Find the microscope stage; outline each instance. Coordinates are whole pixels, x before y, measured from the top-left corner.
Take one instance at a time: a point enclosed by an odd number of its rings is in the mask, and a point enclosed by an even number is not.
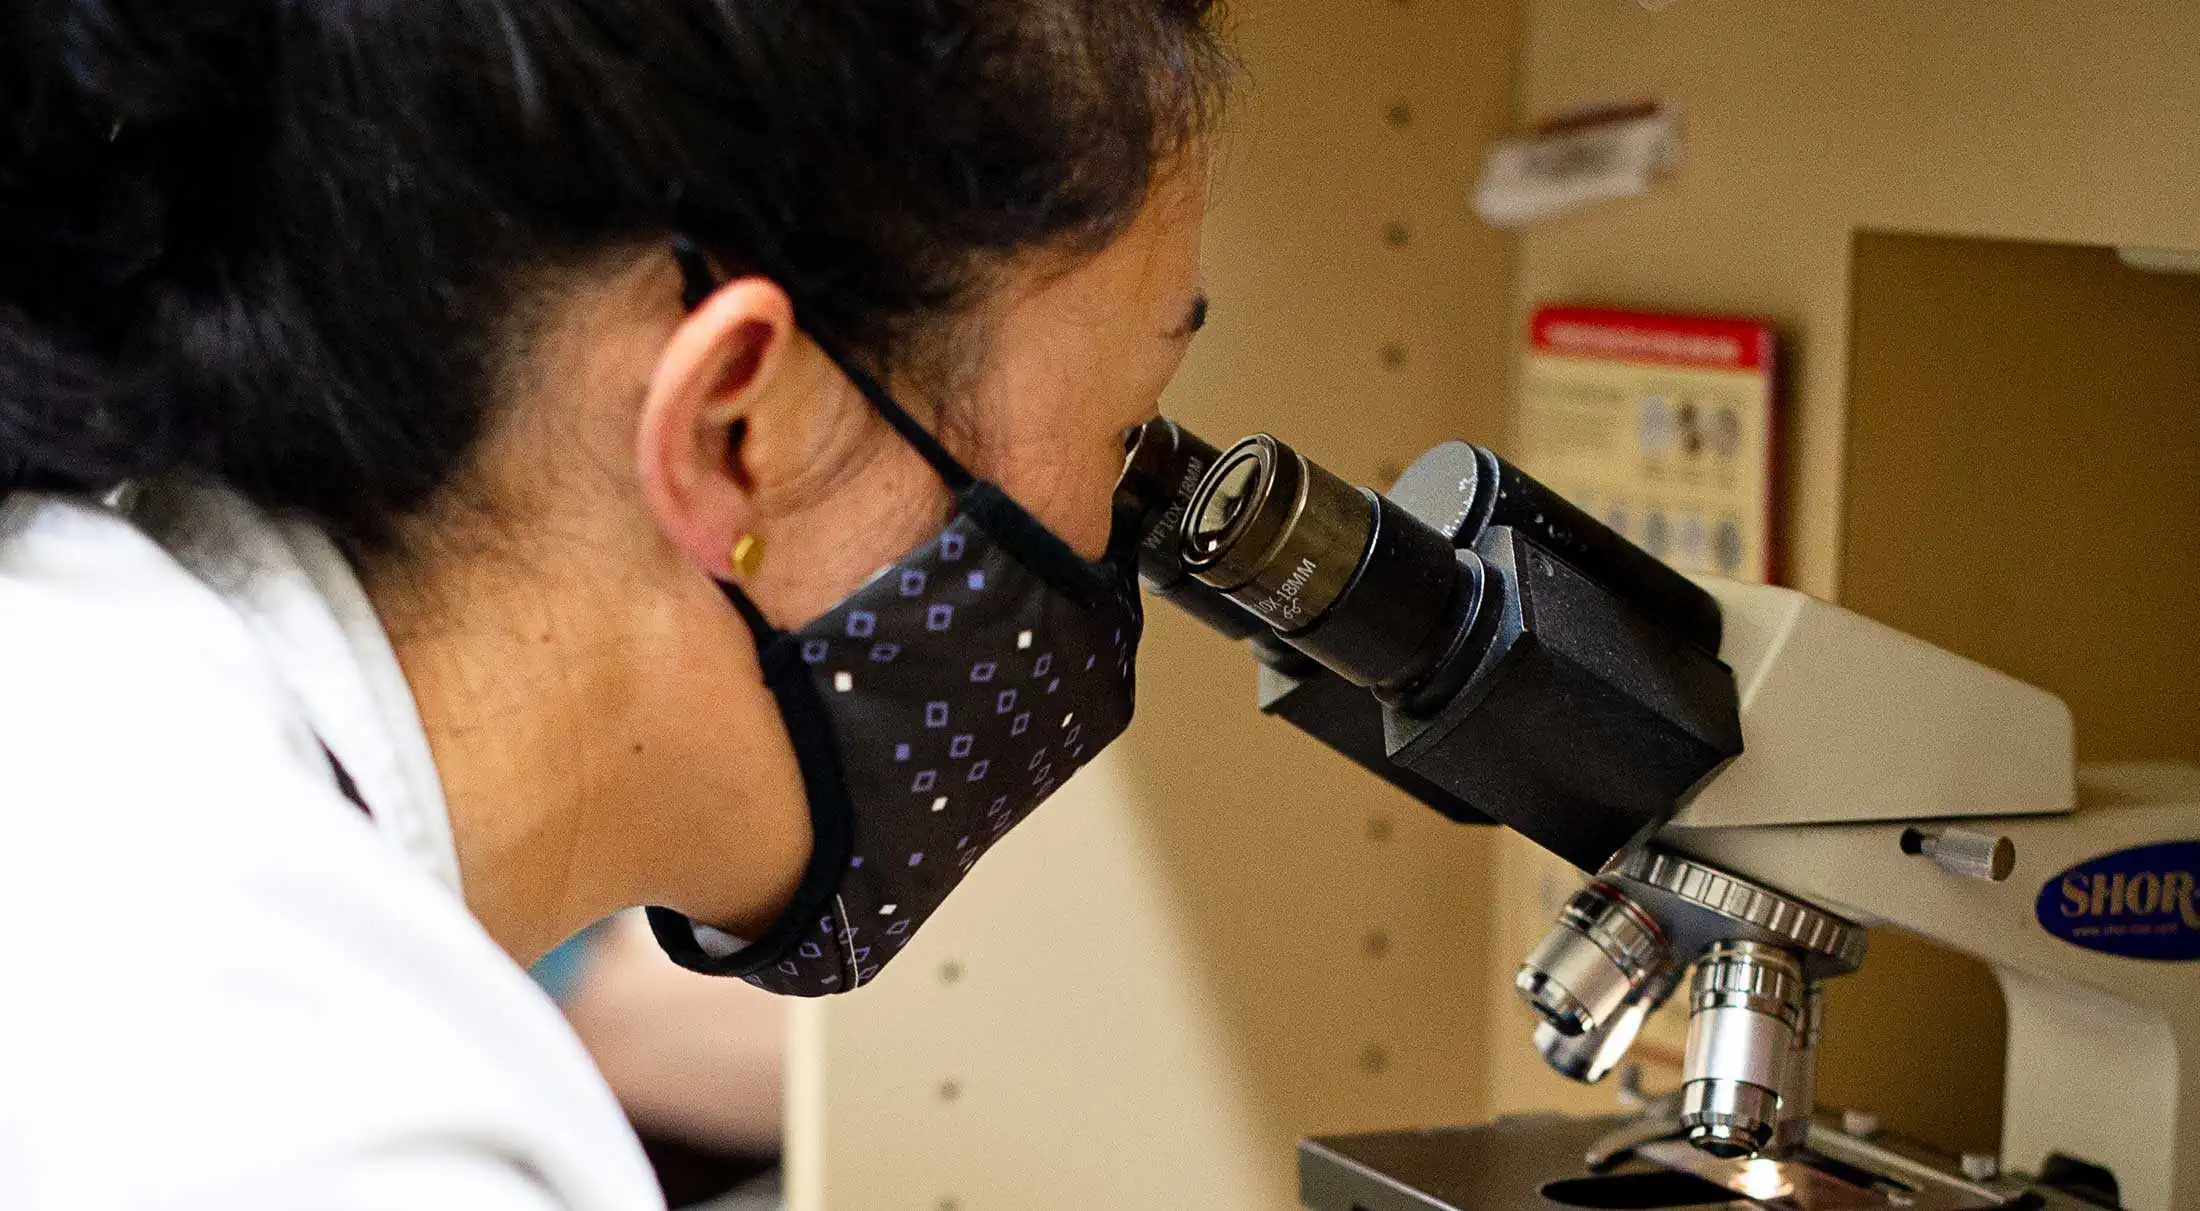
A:
[[[1301,1201],[1309,1211],[1568,1211],[1581,1205],[1545,1197],[1546,1185],[1585,1176],[1582,1159],[1594,1143],[1627,1120],[1619,1117],[1593,1118],[1535,1115],[1507,1117],[1485,1125],[1362,1134],[1306,1140],[1300,1144]],[[1632,1161],[1612,1171],[1630,1181],[1668,1186],[1666,1201],[1605,1204],[1637,1206],[1687,1206],[1728,1201],[1729,1195],[1705,1182]]]
[[[1627,1162],[1592,1176],[1583,1159],[1615,1130],[1640,1120],[1524,1114],[1485,1125],[1372,1133],[1305,1140],[1300,1143],[1301,1202],[1310,1211],[1565,1211],[1582,1208],[1720,1208],[1735,1211],[1985,1211],[2014,1207],[2045,1211],[2091,1207],[2062,1194],[2005,1182],[1993,1190],[1922,1163],[1906,1148],[1885,1147],[1814,1126],[1810,1162],[1720,1161],[1674,1139],[1646,1144]]]

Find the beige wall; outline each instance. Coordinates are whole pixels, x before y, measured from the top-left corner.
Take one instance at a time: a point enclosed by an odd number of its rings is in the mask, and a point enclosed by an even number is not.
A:
[[[1624,0],[1529,0],[1520,82],[1522,111],[1533,116],[1604,98],[1658,97],[1680,105],[1687,137],[1677,177],[1648,200],[1609,206],[1531,230],[1520,243],[1519,296],[1525,300],[1580,298],[1761,314],[1783,322],[1796,350],[1791,561],[1798,587],[1826,594],[1837,588],[1852,237],[1859,230],[1909,231],[2072,243],[2200,246],[2200,35],[2200,10],[2183,0],[2070,4],[2055,0],[1794,0],[1788,3],[1682,0],[1655,14]]]
[[[2137,272],[2101,248],[1865,233],[1856,241],[1842,593],[1853,608],[2061,694],[2074,710],[2080,760],[2200,759],[2200,710],[2193,691],[2200,665],[2200,342],[2200,276]]]

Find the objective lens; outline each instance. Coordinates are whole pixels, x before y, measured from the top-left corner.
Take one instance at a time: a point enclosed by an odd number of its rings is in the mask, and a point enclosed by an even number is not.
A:
[[[1774,1142],[1778,1124],[1781,1087],[1787,1078],[1792,1049],[1805,1018],[1807,988],[1801,966],[1793,955],[1777,947],[1742,940],[1714,944],[1699,962],[1691,991],[1691,1016],[1683,1071],[1682,1124],[1691,1143],[1711,1155],[1730,1159],[1755,1155]]]
[[[1539,1022],[1532,1037],[1535,1047],[1555,1072],[1586,1085],[1598,1083],[1623,1061],[1650,1015],[1656,1013],[1675,991],[1686,973],[1685,967],[1669,960],[1668,965],[1626,998],[1608,1020],[1576,1036],[1564,1035],[1548,1020]]]
[[[1588,1084],[1599,1083],[1623,1058],[1635,1040],[1651,1009],[1648,1004],[1638,1001],[1630,1004],[1609,1024],[1602,1029],[1571,1036],[1563,1034],[1548,1021],[1539,1022],[1533,1036],[1534,1045],[1552,1069],[1569,1079]]]
[[[1569,900],[1557,922],[1519,968],[1514,988],[1556,1034],[1569,1038],[1601,1033],[1612,1026],[1630,1002],[1641,1000],[1654,984],[1667,977],[1674,965],[1673,955],[1656,923],[1614,886],[1599,882],[1584,887]]]
[[[1778,1156],[1791,1154],[1807,1146],[1811,1119],[1815,1110],[1815,1064],[1823,1017],[1823,992],[1813,984],[1806,992],[1803,1016],[1790,1052],[1781,1087],[1778,1125],[1770,1151]]]
[[[1283,640],[1358,685],[1390,689],[1412,685],[1451,651],[1450,639],[1465,632],[1480,607],[1485,585],[1473,554],[1457,552],[1442,534],[1376,493],[1352,485],[1265,433],[1244,439],[1224,453],[1199,485],[1186,511],[1179,553],[1184,568],[1268,625]]]

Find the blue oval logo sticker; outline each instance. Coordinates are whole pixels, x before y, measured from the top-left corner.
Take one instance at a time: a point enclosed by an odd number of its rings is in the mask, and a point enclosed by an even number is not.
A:
[[[2200,841],[2182,841],[2138,847],[2103,855],[2072,867],[2044,885],[2036,901],[2036,916],[2044,929],[2071,944],[2095,951],[2136,959],[2171,962],[2200,961]]]

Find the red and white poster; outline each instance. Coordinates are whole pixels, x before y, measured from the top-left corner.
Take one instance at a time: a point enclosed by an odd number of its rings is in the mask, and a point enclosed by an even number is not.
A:
[[[1762,583],[1779,576],[1776,500],[1779,436],[1776,391],[1776,337],[1771,325],[1755,320],[1675,315],[1590,307],[1546,306],[1533,315],[1512,456],[1523,469],[1676,569]]]

